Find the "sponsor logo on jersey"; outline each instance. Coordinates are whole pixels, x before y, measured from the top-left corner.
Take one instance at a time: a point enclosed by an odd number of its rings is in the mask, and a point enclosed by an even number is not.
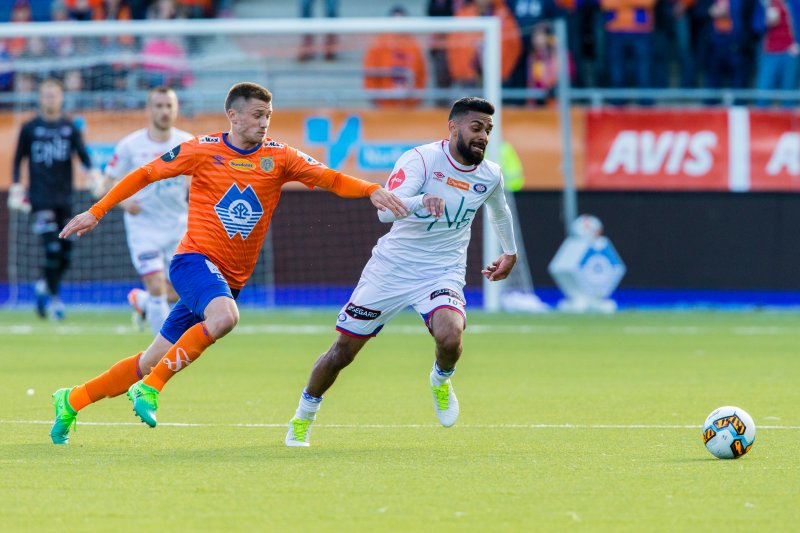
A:
[[[263,207],[253,189],[249,184],[243,191],[234,183],[216,205],[215,210],[230,239],[239,233],[243,239],[247,239],[250,234],[263,215]]]
[[[338,316],[338,321],[340,322],[344,322],[346,319],[346,314],[344,313],[340,313]]]
[[[442,173],[437,171],[433,173],[434,176],[434,180],[442,182],[445,177],[446,176]]]
[[[217,143],[221,142],[219,137],[207,136],[202,136],[198,138],[199,145],[200,144],[213,143]]]
[[[178,145],[162,155],[161,158],[164,162],[170,162],[177,158],[179,154],[181,146]]]
[[[463,302],[463,298],[454,290],[445,288],[446,289],[440,289],[432,292],[430,296],[430,300],[433,300],[438,297],[443,296],[448,296],[457,300]]]
[[[267,157],[261,157],[259,165],[261,169],[266,173],[271,172],[275,166],[273,156]]]
[[[219,165],[223,165],[225,164],[225,160],[224,156],[219,155],[215,155],[211,157],[215,160],[214,163],[215,164]]]
[[[266,148],[284,148],[284,144],[274,141],[267,141],[262,145]]]
[[[312,157],[299,150],[297,150],[298,155],[310,164],[315,166],[319,166],[322,164],[316,160]]]
[[[160,252],[156,251],[148,251],[142,253],[138,255],[138,260],[142,262],[158,258],[160,256]]]
[[[108,168],[112,168],[115,166],[119,159],[116,153],[114,153],[110,161],[108,162],[107,167]]]
[[[468,191],[470,188],[468,183],[461,181],[448,177],[446,183],[449,186]]]
[[[387,182],[387,186],[388,190],[393,190],[400,186],[404,182],[406,178],[405,173],[401,167],[396,173],[392,174]]]
[[[229,161],[228,164],[230,167],[240,171],[249,171],[255,169],[255,164],[251,161],[247,159],[242,158],[238,158]]]
[[[350,302],[345,309],[345,313],[351,317],[357,320],[373,320],[379,317],[382,312],[377,310],[374,310],[356,305]]]
[[[473,190],[478,193],[481,194],[486,193],[487,189],[486,185],[482,184],[474,184],[473,186]]]

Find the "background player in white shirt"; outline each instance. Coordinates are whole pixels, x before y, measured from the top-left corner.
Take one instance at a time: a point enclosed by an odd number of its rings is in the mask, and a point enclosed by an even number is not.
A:
[[[435,341],[435,361],[430,377],[436,415],[444,427],[453,426],[459,414],[458,402],[450,380],[462,351],[461,338],[467,322],[464,293],[467,251],[471,225],[478,209],[485,203],[493,226],[500,240],[504,253],[481,273],[491,281],[505,280],[517,260],[511,213],[505,199],[502,174],[498,164],[483,159],[492,127],[493,105],[484,99],[469,97],[455,101],[448,119],[449,139],[417,147],[405,153],[397,162],[386,187],[405,203],[410,215],[399,219],[390,214],[378,213],[383,222],[393,222],[391,230],[379,240],[350,299],[338,315],[339,338],[315,363],[285,440],[286,446],[309,446],[310,425],[315,419],[323,395],[331,386],[342,369],[351,363],[361,348],[394,316],[409,305],[420,314]]]
[[[168,301],[177,301],[177,296],[167,278],[170,261],[179,242],[186,230],[187,223],[189,179],[183,175],[172,179],[159,181],[151,184],[120,204],[125,211],[124,220],[131,259],[145,286],[146,291],[136,288],[130,291],[128,298],[135,311],[135,317],[142,329],[146,320],[154,335],[158,333],[169,311]],[[106,167],[105,174],[113,182],[120,180],[130,172],[152,161],[176,146],[192,138],[191,134],[174,127],[178,112],[178,100],[175,91],[166,87],[156,87],[148,93],[147,104],[148,126],[132,133],[121,140],[117,145],[112,159]]]

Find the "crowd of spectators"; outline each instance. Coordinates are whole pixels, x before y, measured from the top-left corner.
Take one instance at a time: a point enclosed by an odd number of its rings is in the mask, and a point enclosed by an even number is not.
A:
[[[117,95],[133,90],[146,90],[157,85],[167,85],[174,88],[190,87],[193,79],[188,65],[190,54],[200,52],[198,43],[167,35],[139,38],[124,35],[116,37],[44,37],[0,39],[0,81],[0,91],[23,93],[33,93],[41,80],[52,77],[62,80],[70,107],[80,107],[84,104],[98,105],[120,105]],[[130,20],[168,20],[225,16],[230,12],[231,0],[13,0],[9,16],[9,22],[16,22]],[[92,101],[82,102],[76,98]]]
[[[575,87],[646,88],[717,88],[798,89],[800,65],[800,0],[427,0],[427,16],[499,17],[502,27],[502,75],[504,88],[554,90],[558,77],[552,21],[559,18],[567,21],[570,76]],[[0,91],[29,90],[38,80],[53,74],[46,65],[59,60],[59,73],[68,91],[79,89],[94,91],[146,88],[162,84],[184,89],[193,82],[188,67],[192,54],[202,52],[202,44],[170,37],[101,39],[51,38],[0,40],[0,64],[13,63],[15,59],[28,59],[28,66],[40,61],[43,71],[0,69]],[[406,89],[472,87],[481,84],[480,35],[460,34],[434,35],[425,40],[399,34],[379,36],[364,55],[365,89]],[[160,20],[230,16],[233,0],[4,0],[13,4],[9,19],[16,22],[47,20]],[[301,39],[297,56],[302,63],[319,56],[328,61],[336,61],[340,47],[335,35],[317,36],[308,35]],[[138,62],[122,60],[64,68],[75,58],[85,57],[89,47],[122,58],[138,57]],[[298,16],[310,17],[314,0],[297,0]],[[325,16],[337,16],[339,0],[321,0]],[[416,105],[420,100],[417,96],[397,99],[394,103],[379,99],[378,105]],[[547,98],[519,98],[511,103],[541,106]],[[408,14],[402,2],[386,15],[403,16]]]

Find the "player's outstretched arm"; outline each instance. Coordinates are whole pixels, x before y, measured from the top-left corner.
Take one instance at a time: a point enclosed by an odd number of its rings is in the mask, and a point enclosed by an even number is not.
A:
[[[74,234],[80,237],[93,230],[97,226],[99,221],[95,215],[88,211],[86,211],[74,217],[62,230],[59,234],[60,238],[65,239]]]
[[[517,260],[516,254],[512,255],[508,254],[503,254],[495,261],[491,265],[487,265],[481,272],[489,281],[499,281],[504,279],[509,275]]]

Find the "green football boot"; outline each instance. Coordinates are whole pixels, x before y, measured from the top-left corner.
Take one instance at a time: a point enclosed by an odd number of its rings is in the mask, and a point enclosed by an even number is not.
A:
[[[444,427],[450,427],[454,425],[459,415],[459,404],[450,379],[439,385],[431,377],[431,388],[433,395],[435,411],[437,418]]]
[[[129,388],[127,395],[129,399],[133,402],[133,412],[140,418],[142,422],[153,428],[157,425],[156,414],[158,407],[158,399],[159,391],[156,389],[145,384],[140,380]]]
[[[299,417],[293,417],[288,424],[288,431],[285,440],[285,445],[291,447],[310,447],[310,442],[309,440],[312,420],[297,418]]]
[[[54,400],[53,405],[55,409],[55,420],[50,433],[51,438],[54,444],[68,444],[69,440],[69,433],[72,427],[76,426],[77,412],[69,405],[68,398],[71,388],[63,388],[56,391],[52,396]]]

